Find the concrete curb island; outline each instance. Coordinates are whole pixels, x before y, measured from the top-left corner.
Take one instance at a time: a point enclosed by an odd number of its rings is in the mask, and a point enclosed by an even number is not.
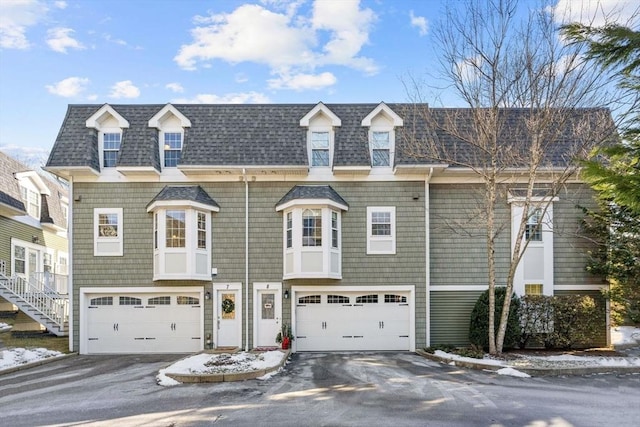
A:
[[[259,370],[244,372],[224,373],[202,374],[180,374],[164,372],[166,376],[182,383],[207,383],[228,382],[249,380],[258,378],[282,368],[287,362],[290,356],[290,350],[278,350],[285,354],[280,363],[273,367]]]
[[[500,369],[510,367],[533,377],[554,376],[583,375],[593,374],[612,373],[626,374],[635,373],[640,373],[640,366],[584,366],[568,367],[546,368],[540,368],[514,367],[507,364],[500,366],[493,364],[487,364],[478,359],[478,361],[459,360],[435,355],[420,349],[415,353],[427,359],[449,365],[479,370],[495,372]]]
[[[36,361],[14,366],[10,368],[4,369],[0,369],[0,375],[7,374],[31,368],[43,365],[69,357],[78,355],[78,353],[74,352],[72,353],[67,353],[42,359]]]

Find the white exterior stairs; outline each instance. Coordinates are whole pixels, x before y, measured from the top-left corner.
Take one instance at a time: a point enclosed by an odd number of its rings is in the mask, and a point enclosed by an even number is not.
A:
[[[61,278],[57,278],[52,274],[33,274],[29,280],[19,276],[6,277],[5,262],[0,260],[0,297],[15,305],[26,315],[43,326],[51,333],[58,336],[68,336],[69,302],[68,295],[53,287],[47,286],[48,283],[59,283]],[[62,280],[64,287],[66,289],[66,280]]]

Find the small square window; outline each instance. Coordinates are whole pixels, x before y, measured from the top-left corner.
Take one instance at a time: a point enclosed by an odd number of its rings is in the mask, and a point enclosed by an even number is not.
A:
[[[96,208],[94,211],[94,256],[123,256],[123,208]]]

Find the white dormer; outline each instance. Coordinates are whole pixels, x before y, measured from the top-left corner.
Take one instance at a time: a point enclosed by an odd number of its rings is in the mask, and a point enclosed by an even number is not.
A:
[[[363,119],[361,125],[369,128],[368,135],[368,139],[371,162],[371,167],[390,167],[394,165],[395,142],[395,128],[403,125],[403,119],[384,103],[380,103],[376,108]]]
[[[100,168],[110,168],[116,166],[122,140],[122,130],[129,127],[128,121],[121,116],[114,108],[107,104],[105,104],[86,121],[86,127],[98,130],[99,136]]]
[[[191,126],[190,120],[179,111],[172,104],[167,104],[149,120],[148,126],[159,130],[159,144],[160,156],[163,168],[176,167],[180,159],[184,143],[184,129]]]
[[[36,171],[26,171],[13,174],[18,181],[19,181],[20,191],[23,203],[28,214],[39,221],[41,216],[41,195],[50,195],[50,191],[44,182],[42,177]]]
[[[300,120],[300,126],[308,128],[307,135],[307,142],[308,160],[310,168],[331,168],[333,164],[334,145],[335,135],[334,128],[341,125],[341,121],[327,106],[320,102],[308,113]]]

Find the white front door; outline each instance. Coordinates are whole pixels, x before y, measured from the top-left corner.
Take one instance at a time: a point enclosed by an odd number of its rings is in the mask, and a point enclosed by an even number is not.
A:
[[[254,283],[254,315],[255,323],[254,334],[255,340],[254,347],[268,347],[277,346],[276,337],[281,330],[282,318],[282,296],[280,283]]]
[[[216,289],[216,311],[217,315],[216,320],[216,347],[241,347],[241,315],[238,304],[241,298],[240,289],[225,289]]]

